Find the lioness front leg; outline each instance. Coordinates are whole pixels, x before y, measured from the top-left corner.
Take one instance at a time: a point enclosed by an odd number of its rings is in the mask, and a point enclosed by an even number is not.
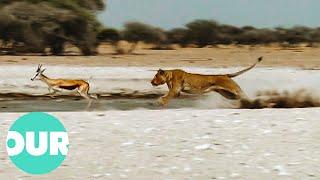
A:
[[[169,89],[169,92],[165,95],[161,97],[158,99],[158,103],[163,106],[167,106],[168,103],[170,98],[172,98],[177,97],[180,93],[180,88],[176,87],[177,88],[173,88]]]

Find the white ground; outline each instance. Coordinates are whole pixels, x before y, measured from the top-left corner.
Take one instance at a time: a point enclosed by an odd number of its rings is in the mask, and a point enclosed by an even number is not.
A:
[[[128,111],[90,112],[74,113],[51,113],[62,120],[69,133],[71,148],[67,157],[62,166],[50,174],[42,176],[30,176],[15,168],[8,158],[4,149],[5,135],[11,123],[22,114],[15,114],[1,113],[0,133],[1,138],[0,167],[0,179],[128,179],[260,179],[320,179],[320,125],[319,121],[320,113],[320,108],[309,109],[294,109],[282,110],[278,109],[250,110],[173,110],[151,111],[140,110]]]
[[[79,67],[51,66],[45,66],[46,70],[44,74],[52,78],[59,78],[84,79],[90,82],[92,92],[117,92],[121,89],[125,89],[129,91],[134,91],[136,90],[149,92],[153,90],[166,90],[165,86],[157,88],[152,87],[150,82],[156,72],[157,68],[143,67]],[[285,90],[293,91],[303,88],[315,91],[320,88],[320,82],[319,84],[320,74],[318,70],[303,70],[291,68],[256,68],[240,76],[235,78],[242,88],[246,92],[250,95],[254,95],[257,91],[270,90],[276,89],[280,91]],[[32,66],[1,66],[0,69],[1,78],[0,83],[0,93],[13,92],[19,92],[36,94],[47,93],[47,86],[43,83],[39,81],[32,81],[30,80],[35,74],[36,67]],[[243,67],[233,68],[181,68],[187,71],[195,73],[216,74],[235,72],[244,68]]]
[[[149,179],[263,179],[320,179],[320,108],[309,108],[307,109],[274,109],[252,110],[222,109],[203,110],[185,109],[152,111],[150,110],[52,113],[62,120],[69,133],[71,148],[66,160],[61,167],[52,173],[44,176],[31,176],[20,171],[11,163],[5,151],[5,140],[7,131],[12,123],[22,114],[18,113],[1,113],[0,128],[0,179]],[[149,82],[155,73],[152,68],[95,68],[52,66],[47,68],[47,75],[51,77],[86,78],[92,85],[92,92],[112,92],[125,90],[130,91],[138,90],[147,92],[157,90],[165,92],[166,87],[152,88]],[[279,69],[257,68],[235,79],[249,96],[253,96],[259,90],[285,90],[294,91],[300,89],[307,89],[319,96],[320,76],[319,71],[311,71],[292,69]],[[21,92],[37,94],[47,93],[46,86],[40,82],[33,82],[29,79],[34,75],[35,67],[27,66],[1,66],[0,92]],[[192,72],[203,73],[218,73],[233,72],[242,68],[228,69],[212,69],[184,68]]]

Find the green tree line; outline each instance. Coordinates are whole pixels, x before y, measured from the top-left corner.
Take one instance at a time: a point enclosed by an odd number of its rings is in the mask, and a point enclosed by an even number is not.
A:
[[[320,28],[313,28],[301,26],[297,26],[290,28],[284,28],[280,27],[276,28],[257,28],[250,26],[239,27],[225,24],[221,24],[213,20],[195,20],[185,25],[184,27],[171,29],[166,31],[160,28],[138,22],[132,22],[125,24],[124,29],[123,30],[111,29],[106,28],[101,31],[99,35],[100,41],[117,42],[115,41],[124,40],[135,43],[142,41],[148,43],[152,43],[160,45],[179,44],[183,47],[187,46],[190,44],[196,45],[199,47],[204,47],[208,45],[212,45],[223,44],[227,45],[231,44],[252,45],[277,43],[290,45],[294,45],[302,43],[307,43],[311,46],[320,42]]]
[[[98,45],[102,42],[108,42],[115,46],[121,40],[129,41],[132,47],[128,53],[132,53],[136,48],[139,42],[155,44],[157,49],[166,49],[171,44],[178,44],[185,48],[191,44],[200,47],[204,47],[208,45],[225,44],[236,44],[251,45],[276,43],[292,45],[303,43],[307,43],[312,46],[320,42],[320,28],[313,28],[301,26],[297,26],[290,28],[258,28],[250,26],[240,27],[219,23],[213,20],[196,20],[186,24],[184,27],[180,27],[169,30],[165,30],[157,27],[139,22],[127,22],[122,29],[106,28],[101,25],[96,16],[98,12],[104,10],[106,5],[103,0],[2,0],[0,3],[0,32],[1,52],[13,53],[20,52],[31,53],[44,53],[48,48],[52,55],[60,55],[64,53],[66,44],[71,44],[79,48],[83,55],[92,55],[96,54]]]

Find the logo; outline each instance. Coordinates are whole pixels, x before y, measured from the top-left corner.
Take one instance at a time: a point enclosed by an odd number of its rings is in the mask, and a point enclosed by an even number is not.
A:
[[[69,143],[68,136],[67,132],[63,125],[58,119],[51,115],[45,113],[39,112],[32,112],[34,113],[29,113],[17,119],[11,127],[8,133],[6,143],[7,152],[12,162],[20,169],[30,174],[45,174],[50,172],[54,170],[59,167],[64,160],[68,152]]]

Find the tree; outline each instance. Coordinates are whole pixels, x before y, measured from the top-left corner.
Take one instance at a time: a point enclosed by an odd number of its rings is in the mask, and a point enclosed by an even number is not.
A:
[[[196,44],[200,46],[201,47],[205,47],[203,46],[214,44],[217,42],[218,38],[218,26],[219,26],[217,22],[209,20],[196,20],[192,22],[187,24],[186,26],[188,29],[187,40],[188,38],[191,42]]]
[[[189,42],[189,40],[187,36],[188,32],[188,29],[184,28],[176,28],[171,30],[167,32],[166,31],[168,42],[169,43],[174,44],[178,44],[182,46],[183,47],[185,47]]]
[[[122,32],[123,36],[123,38],[132,44],[131,50],[128,52],[131,53],[136,49],[138,43],[141,41],[141,42],[158,44],[166,41],[166,36],[163,30],[159,28],[153,26],[138,22],[130,22],[125,24],[125,28]]]
[[[231,44],[235,42],[236,41],[236,37],[240,36],[243,32],[244,31],[240,28],[230,25],[220,25],[219,27],[218,25],[217,38],[217,42],[220,44]]]
[[[317,28],[313,29],[310,33],[310,37],[311,41],[309,45],[310,46],[312,46],[310,47],[314,46],[314,43],[320,43],[320,28]]]
[[[301,26],[297,26],[290,29],[283,28],[279,27],[275,29],[277,30],[279,37],[279,41],[288,43],[291,45],[293,45],[304,42],[311,42],[312,40],[311,34],[312,30],[311,28]]]
[[[52,54],[58,55],[64,52],[64,44],[67,42],[71,43],[78,47],[84,55],[90,55],[94,54],[97,45],[96,36],[100,27],[100,25],[95,16],[95,11],[102,10],[104,6],[103,0],[66,0],[62,1],[56,0],[14,0],[6,1],[7,0],[0,2],[0,14],[6,17],[6,23],[0,23],[1,38],[10,41],[25,43],[25,47],[35,49],[41,53],[46,47],[50,47]],[[9,29],[15,31],[13,32],[8,31]]]
[[[109,28],[105,28],[103,29],[98,33],[97,38],[99,42],[108,42],[113,44],[120,40],[121,39],[121,35],[120,34],[116,29]]]

